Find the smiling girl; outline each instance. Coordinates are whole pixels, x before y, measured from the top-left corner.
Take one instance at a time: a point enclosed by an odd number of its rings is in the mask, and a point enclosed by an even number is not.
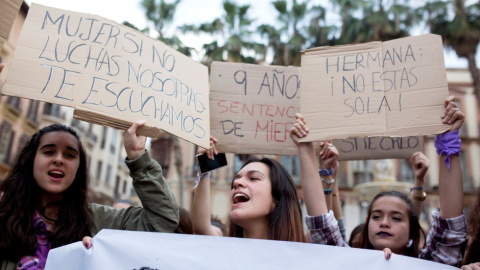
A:
[[[72,128],[62,125],[56,124],[43,128],[34,134],[21,151],[7,178],[0,185],[0,270],[22,269],[29,270],[43,269],[50,249],[82,240],[82,236],[95,235],[103,228],[146,231],[173,231],[178,224],[178,208],[174,197],[162,176],[161,166],[151,159],[145,148],[145,137],[136,135],[137,128],[143,125],[143,120],[135,123],[124,134],[124,144],[127,154],[126,163],[130,170],[130,174],[133,179],[133,184],[144,207],[131,207],[124,209],[115,209],[111,207],[95,204],[88,204],[87,197],[89,177],[85,151],[77,134]]]
[[[457,265],[461,262],[466,242],[467,232],[466,219],[463,213],[463,185],[459,154],[461,149],[461,142],[458,135],[458,131],[464,121],[464,114],[456,107],[455,98],[451,96],[445,100],[445,112],[442,118],[443,123],[451,125],[450,132],[438,135],[435,140],[440,165],[439,180],[439,194],[441,208],[432,213],[433,222],[426,241],[427,248],[419,249],[421,231],[416,212],[411,200],[404,194],[392,191],[379,193],[371,203],[363,232],[361,247],[369,249],[384,250],[386,258],[390,257],[390,251],[395,253],[424,259],[451,265]],[[290,132],[292,140],[297,144],[301,165],[302,184],[308,215],[306,219],[307,226],[311,231],[311,241],[315,243],[342,246],[347,246],[340,235],[337,223],[332,212],[328,212],[324,193],[315,163],[315,154],[312,142],[299,143],[298,139],[307,136],[309,130],[302,115],[296,114],[297,120]]]

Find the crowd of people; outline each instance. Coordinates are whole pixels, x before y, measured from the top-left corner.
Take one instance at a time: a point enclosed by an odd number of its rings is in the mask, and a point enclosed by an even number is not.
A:
[[[458,132],[466,117],[455,105],[455,97],[445,99],[445,112],[438,120],[451,126],[450,131],[436,136],[435,144],[440,162],[439,181],[440,208],[432,212],[433,223],[426,233],[419,224],[419,216],[423,198],[423,179],[429,167],[429,160],[423,153],[415,153],[411,159],[416,178],[410,196],[396,191],[388,191],[377,194],[370,204],[366,220],[354,229],[347,243],[340,201],[337,174],[339,153],[330,141],[321,142],[317,148],[312,142],[298,142],[309,134],[308,121],[298,112],[289,136],[297,146],[301,173],[301,182],[307,214],[304,221],[295,185],[291,176],[279,162],[270,158],[250,158],[235,174],[231,183],[231,210],[226,225],[213,216],[210,207],[210,173],[198,173],[199,183],[195,190],[191,212],[178,206],[174,196],[163,176],[161,166],[151,158],[145,147],[146,137],[137,135],[137,130],[145,121],[136,121],[124,134],[124,145],[127,155],[125,162],[129,168],[135,189],[142,206],[124,202],[114,207],[87,202],[89,179],[85,150],[75,130],[67,126],[56,124],[39,129],[29,140],[20,152],[7,177],[0,186],[0,269],[44,269],[49,250],[82,240],[86,248],[91,248],[93,236],[103,229],[180,233],[300,242],[377,250],[383,250],[386,260],[398,254],[469,269],[480,269],[480,199],[471,215],[469,224],[463,212],[463,183],[459,157],[461,144]],[[200,149],[198,153],[206,153],[210,159],[218,152],[215,147],[216,139],[212,137],[209,149]]]

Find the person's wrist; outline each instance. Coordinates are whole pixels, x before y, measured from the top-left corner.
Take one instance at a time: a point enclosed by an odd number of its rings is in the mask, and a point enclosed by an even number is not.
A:
[[[145,154],[146,149],[142,149],[144,150],[128,151],[127,152],[127,158],[130,160],[134,160],[141,156],[144,152]]]
[[[331,195],[333,191],[333,189],[329,188],[324,188],[324,194],[327,195]]]
[[[422,184],[422,186],[416,185],[415,185],[410,188],[410,192],[414,192],[416,191],[423,192],[424,188]]]

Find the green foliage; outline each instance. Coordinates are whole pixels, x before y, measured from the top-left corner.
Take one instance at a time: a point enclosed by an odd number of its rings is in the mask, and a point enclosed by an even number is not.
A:
[[[480,1],[466,7],[465,0],[458,0],[444,1],[439,0],[427,2],[422,8],[425,12],[425,21],[430,28],[431,32],[442,36],[443,41],[445,46],[454,50],[457,56],[467,59],[469,68],[473,81],[475,92],[480,105],[480,77],[475,58],[480,41]]]
[[[264,47],[262,44],[254,42],[252,36],[252,29],[254,20],[249,17],[250,5],[239,5],[233,1],[225,0],[222,5],[224,14],[219,18],[215,18],[211,23],[203,23],[197,26],[193,25],[184,25],[179,28],[184,34],[190,32],[195,34],[204,33],[210,34],[216,41],[208,44],[204,44],[205,54],[203,62],[208,65],[213,61],[247,62],[249,63],[256,62],[256,57],[263,57]]]

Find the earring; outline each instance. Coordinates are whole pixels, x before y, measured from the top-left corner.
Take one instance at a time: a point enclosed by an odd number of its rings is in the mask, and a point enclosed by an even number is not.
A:
[[[412,245],[413,241],[413,239],[410,239],[407,244],[406,247],[408,248]]]

